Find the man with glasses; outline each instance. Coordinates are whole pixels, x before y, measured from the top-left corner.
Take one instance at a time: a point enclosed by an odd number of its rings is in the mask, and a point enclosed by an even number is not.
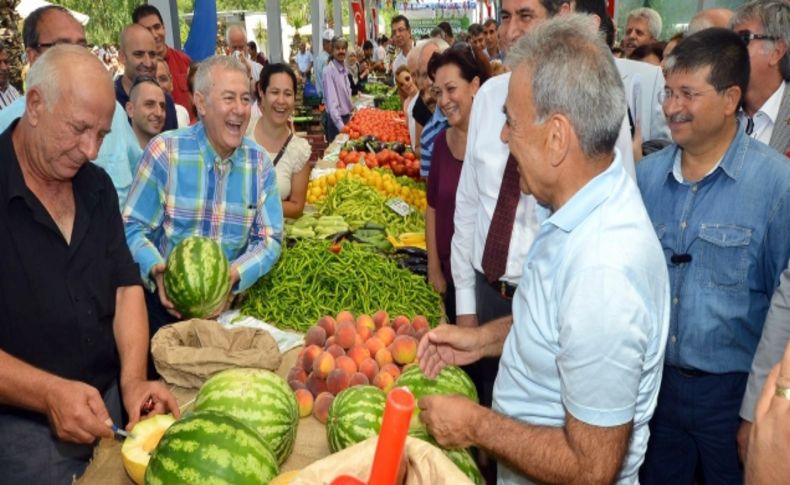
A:
[[[167,94],[173,95],[174,86],[173,85],[173,80],[169,66],[165,60],[160,57],[157,58],[156,79],[158,83]],[[178,103],[174,97],[176,113],[179,128],[187,127],[191,124],[190,113],[185,106]],[[189,106],[193,106],[191,102]]]
[[[744,97],[743,109],[739,116],[749,135],[770,146],[782,154],[790,155],[790,73],[790,2],[779,0],[756,0],[743,5],[737,9],[730,23],[731,27],[747,43],[750,59],[750,78],[748,87]]]
[[[736,116],[749,80],[749,55],[741,38],[729,29],[710,28],[683,39],[666,60],[666,86],[661,100],[675,144],[642,160],[636,171],[641,193],[664,252],[670,275],[671,313],[663,377],[656,410],[650,425],[650,439],[640,478],[642,484],[695,483],[695,470],[700,469],[706,483],[741,483],[743,471],[739,464],[736,436],[745,388],[771,298],[790,257],[790,167],[786,159],[766,145],[746,135]]]
[[[115,80],[116,99],[124,107],[128,102],[131,87],[139,76],[155,78],[157,60],[155,39],[150,31],[138,24],[132,24],[125,27],[121,33],[119,45],[119,59],[124,66],[124,74]],[[169,94],[165,94],[166,112],[163,131],[178,129],[178,122],[174,100]]]
[[[433,89],[433,83],[428,74],[428,64],[435,53],[440,54],[449,47],[447,43],[440,39],[429,39],[420,51],[418,69],[415,77],[419,88],[422,101],[432,114],[428,122],[417,130],[419,137],[420,177],[427,177],[430,169],[434,141],[440,132],[447,127],[447,121],[444,114],[437,104]]]
[[[49,5],[33,11],[25,20],[23,26],[23,39],[27,57],[31,65],[50,47],[60,44],[71,44],[86,47],[87,43],[82,25],[63,7],[56,5]],[[137,161],[141,153],[139,145],[129,124],[125,110],[120,104],[116,103],[112,121],[112,129],[104,138],[97,156],[93,162],[104,169],[111,178],[118,194],[120,205],[124,202],[132,180],[131,168]],[[6,108],[0,111],[0,130],[4,130],[15,120],[21,117],[25,110],[25,96],[22,96]]]
[[[408,54],[413,47],[413,41],[408,18],[402,15],[397,15],[391,19],[392,40],[399,51],[392,64],[392,73],[396,72],[399,67],[406,64]]]

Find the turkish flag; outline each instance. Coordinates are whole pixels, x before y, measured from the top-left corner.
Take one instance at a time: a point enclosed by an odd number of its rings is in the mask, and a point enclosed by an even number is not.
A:
[[[356,37],[358,46],[361,46],[367,38],[366,31],[365,16],[363,0],[354,0],[351,5],[356,26]]]

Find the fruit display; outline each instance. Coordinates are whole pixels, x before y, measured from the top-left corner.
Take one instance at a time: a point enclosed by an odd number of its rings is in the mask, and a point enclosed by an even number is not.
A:
[[[205,318],[214,313],[227,297],[230,288],[229,263],[219,244],[207,237],[193,236],[183,240],[174,247],[167,259],[164,277],[164,287],[169,298],[183,318]]]
[[[375,108],[365,108],[357,111],[343,128],[342,132],[347,133],[352,140],[365,136],[371,136],[383,142],[399,142],[405,145],[409,144],[409,136],[408,129],[404,115],[402,112],[379,109]]]
[[[278,462],[260,434],[239,420],[222,413],[202,410],[183,417],[168,428],[152,455],[145,473],[145,484],[150,485],[184,484],[191,485],[215,484],[256,485],[269,483],[278,473]]]
[[[395,383],[395,387],[406,387],[414,395],[415,399],[419,399],[424,396],[440,394],[440,395],[455,394],[463,395],[476,402],[479,402],[476,388],[473,382],[467,373],[460,368],[455,366],[448,366],[443,369],[435,379],[429,379],[422,371],[419,366],[411,366],[402,373]]]
[[[395,315],[424,315],[432,326],[438,324],[442,315],[442,297],[421,277],[401,268],[393,261],[370,246],[344,241],[336,244],[322,240],[301,239],[291,247],[284,247],[281,255],[271,272],[257,281],[249,290],[240,308],[241,313],[264,321],[281,328],[305,332],[323,315],[334,315],[345,309],[356,314],[373,314],[381,308]]]
[[[379,434],[381,427],[386,398],[386,393],[377,387],[365,385],[346,389],[337,396],[329,409],[326,424],[326,430],[330,451],[334,453]]]
[[[348,178],[373,188],[386,199],[395,198],[400,198],[422,213],[427,206],[426,192],[424,183],[418,182],[403,176],[395,176],[390,170],[376,169],[360,164],[356,164],[345,169],[340,169],[331,174],[325,175],[309,182],[307,193],[307,203],[319,205],[342,179]]]
[[[420,180],[420,162],[409,146],[400,143],[382,144],[370,136],[370,141],[365,142],[364,139],[354,142],[347,142],[339,152],[336,168],[341,169],[353,164],[359,164],[371,168],[386,168],[397,176],[404,175],[416,180]]]
[[[199,411],[211,411],[224,413],[241,421],[259,433],[274,455],[278,464],[282,464],[292,451],[297,429],[299,414],[295,397],[285,380],[273,372],[261,369],[234,368],[217,373],[204,383],[195,399],[194,410]]]
[[[350,230],[349,226],[345,221],[342,216],[333,215],[329,216],[322,216],[310,213],[295,220],[286,220],[284,227],[285,234],[291,238],[325,238]]]
[[[335,187],[322,202],[319,210],[322,215],[341,215],[351,228],[355,229],[370,221],[385,226],[389,234],[398,235],[405,232],[425,232],[425,220],[421,212],[412,209],[406,217],[399,214],[388,205],[388,200],[371,187],[355,180],[345,177],[337,183]]]
[[[121,448],[122,463],[129,477],[138,485],[143,485],[145,472],[150,460],[152,453],[160,441],[166,430],[176,421],[171,414],[166,415],[156,415],[142,420],[135,424],[129,435],[124,441]]]

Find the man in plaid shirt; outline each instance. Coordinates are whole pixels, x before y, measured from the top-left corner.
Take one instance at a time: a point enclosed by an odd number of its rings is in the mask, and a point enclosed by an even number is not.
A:
[[[231,265],[231,295],[243,291],[271,269],[280,253],[283,227],[283,214],[272,163],[257,144],[244,137],[250,117],[251,96],[246,68],[235,57],[215,56],[201,63],[195,77],[195,103],[201,120],[191,127],[165,133],[152,139],[141,158],[123,213],[127,242],[149,290],[146,294],[151,334],[164,324],[177,320],[180,316],[166,295],[163,284],[166,258],[175,245],[187,237],[197,235],[207,237],[219,242]],[[218,315],[227,304],[215,310]]]

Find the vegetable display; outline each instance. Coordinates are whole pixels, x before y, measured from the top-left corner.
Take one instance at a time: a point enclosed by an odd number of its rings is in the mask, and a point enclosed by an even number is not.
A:
[[[346,178],[354,180],[375,189],[384,199],[395,198],[400,198],[419,211],[424,211],[427,206],[425,183],[415,181],[405,176],[396,176],[389,170],[372,168],[358,163],[345,169],[339,169],[332,173],[310,181],[308,185],[307,198],[308,203],[320,205],[339,182]]]
[[[402,112],[383,110],[375,108],[367,108],[357,111],[347,124],[343,127],[343,133],[347,133],[352,140],[365,136],[372,136],[381,141],[386,142],[399,142],[405,145],[410,142],[407,124]]]
[[[432,325],[438,324],[442,314],[441,296],[431,288],[422,277],[400,268],[397,264],[368,246],[344,241],[338,245],[339,253],[329,251],[332,242],[306,239],[298,241],[293,247],[284,249],[280,258],[271,272],[253,285],[241,307],[241,312],[283,328],[305,331],[324,314],[336,314],[345,309],[355,314],[371,314],[379,309],[385,309],[392,314],[402,314],[408,316],[425,315]]]

